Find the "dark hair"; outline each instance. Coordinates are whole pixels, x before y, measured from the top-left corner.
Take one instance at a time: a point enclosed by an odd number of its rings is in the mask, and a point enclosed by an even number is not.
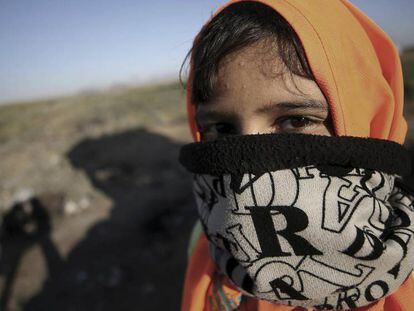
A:
[[[295,74],[310,79],[315,80],[307,60],[304,49],[296,33],[289,23],[277,12],[267,5],[253,1],[241,1],[229,5],[216,15],[208,24],[204,25],[194,41],[193,46],[187,54],[181,66],[179,73],[180,82],[184,86],[182,79],[182,69],[190,55],[193,62],[192,91],[191,100],[195,105],[206,102],[214,96],[216,86],[217,76],[220,61],[227,55],[259,42],[275,43],[277,54],[288,69],[291,74]]]

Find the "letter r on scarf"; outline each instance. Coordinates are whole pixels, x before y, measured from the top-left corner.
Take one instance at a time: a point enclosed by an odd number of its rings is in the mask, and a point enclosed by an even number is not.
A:
[[[281,247],[278,235],[280,235],[288,241],[296,255],[322,255],[323,253],[310,244],[306,239],[296,234],[297,233],[307,228],[309,222],[306,213],[300,209],[292,206],[253,206],[245,208],[251,211],[250,212],[262,252],[260,257],[288,256],[292,253],[283,251]],[[276,211],[284,216],[287,226],[281,230],[276,229],[272,218],[271,211]]]

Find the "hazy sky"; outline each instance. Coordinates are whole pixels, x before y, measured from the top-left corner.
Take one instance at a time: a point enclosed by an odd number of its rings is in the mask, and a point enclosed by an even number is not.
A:
[[[0,102],[49,96],[73,92],[84,89],[107,86],[116,83],[139,82],[167,75],[178,75],[178,69],[192,43],[193,38],[202,25],[224,0],[153,0],[149,1],[129,0],[0,0]],[[414,43],[414,0],[353,0],[353,2],[385,29],[399,46]]]

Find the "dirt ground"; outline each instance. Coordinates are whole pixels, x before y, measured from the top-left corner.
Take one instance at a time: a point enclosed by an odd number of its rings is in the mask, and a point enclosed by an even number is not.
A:
[[[22,108],[21,113],[26,113],[32,121],[40,109],[48,109],[40,118],[41,128],[19,128],[20,143],[14,138],[3,137],[1,170],[8,180],[1,183],[3,226],[1,257],[1,310],[179,310],[186,260],[186,253],[189,233],[196,218],[189,176],[177,161],[179,147],[190,139],[184,115],[183,94],[177,85],[135,92],[127,96],[124,91],[101,95],[110,111],[98,110],[102,100],[80,97]],[[27,203],[16,203],[16,197],[35,197]],[[156,109],[162,102],[168,103],[154,115],[149,108]],[[121,112],[129,106],[141,108],[128,110],[128,115]],[[26,122],[19,119],[14,122]]]

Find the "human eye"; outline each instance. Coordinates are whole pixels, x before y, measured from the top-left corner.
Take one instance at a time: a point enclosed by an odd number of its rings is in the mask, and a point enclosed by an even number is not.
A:
[[[275,123],[275,126],[279,132],[304,132],[313,129],[324,122],[315,118],[306,116],[298,115],[288,116],[278,118]]]
[[[200,126],[200,132],[202,136],[203,140],[212,140],[221,137],[233,134],[235,133],[235,129],[233,125],[231,123],[223,122],[214,122],[216,123],[207,124],[203,126]]]

